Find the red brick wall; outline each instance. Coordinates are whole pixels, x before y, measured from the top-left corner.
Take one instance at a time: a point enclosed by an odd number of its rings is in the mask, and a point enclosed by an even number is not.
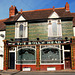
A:
[[[17,12],[18,14],[18,12],[15,6],[11,5],[11,7],[9,9],[9,17],[16,15]]]
[[[16,69],[19,70],[21,70],[21,67],[23,69],[25,67],[30,67],[32,71],[36,71],[36,65],[21,65],[23,66],[19,65],[16,65]]]
[[[69,5],[67,1],[65,7],[66,11],[69,11]]]
[[[57,69],[55,70],[60,70],[64,69],[64,65],[60,64],[62,65],[40,65],[40,71],[47,71],[47,67],[55,67]],[[21,70],[21,68],[26,67],[30,67],[31,69],[31,71],[37,71],[37,69],[36,65],[21,65],[23,66],[19,65],[16,65],[16,69],[19,70]]]
[[[75,37],[73,37],[72,40],[71,51],[71,59],[72,69],[75,69]]]
[[[40,45],[36,45],[36,70],[40,70]]]
[[[50,67],[55,67],[57,69],[55,70],[60,70],[64,69],[64,65],[41,65],[40,68],[40,70],[45,71],[47,71],[47,68]]]

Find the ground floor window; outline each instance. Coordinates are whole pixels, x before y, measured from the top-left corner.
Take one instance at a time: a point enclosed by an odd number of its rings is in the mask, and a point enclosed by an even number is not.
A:
[[[17,52],[17,63],[20,64],[34,64],[35,62],[35,58],[36,60],[35,56],[36,58],[35,53],[36,53],[34,49],[33,48],[29,48],[25,47],[27,48],[20,48]]]
[[[61,49],[54,47],[56,48],[52,47],[43,47],[45,48],[41,49],[41,54],[40,52],[41,56],[40,54],[41,58],[41,63],[63,63],[63,54],[62,50],[59,50]]]

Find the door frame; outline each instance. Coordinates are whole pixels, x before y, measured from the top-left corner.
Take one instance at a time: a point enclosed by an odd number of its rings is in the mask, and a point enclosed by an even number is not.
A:
[[[70,69],[71,69],[71,55],[71,51],[69,50],[70,51],[65,51],[64,53],[64,57],[66,52],[69,53],[70,53],[70,57],[69,58],[65,58],[65,69]],[[66,68],[66,61],[69,62],[70,62],[69,66],[70,66],[70,67],[69,67]]]
[[[10,66],[10,53],[14,53],[14,70],[15,68],[15,52],[13,51],[9,51],[9,69],[11,69]]]

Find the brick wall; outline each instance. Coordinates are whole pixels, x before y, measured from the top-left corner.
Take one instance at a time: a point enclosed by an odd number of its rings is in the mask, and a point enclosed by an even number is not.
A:
[[[40,40],[48,40],[48,26],[46,22],[42,22],[44,23],[29,23],[29,40],[38,40],[35,38],[40,38]]]
[[[14,39],[15,37],[15,25],[6,25],[6,40],[10,40],[11,38]]]
[[[64,21],[60,24],[62,24],[62,38],[65,39],[63,38],[68,37],[69,39],[73,37],[73,25],[72,21],[68,21],[64,22]]]
[[[71,51],[71,64],[73,65],[71,65],[73,70],[74,68],[75,70],[75,37],[73,37],[72,40]]]

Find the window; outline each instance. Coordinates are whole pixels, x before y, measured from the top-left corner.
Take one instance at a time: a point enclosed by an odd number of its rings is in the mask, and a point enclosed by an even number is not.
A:
[[[32,48],[36,46],[29,46],[31,47],[25,46],[27,47],[23,46],[25,47],[18,47],[18,51],[16,53],[17,57],[16,55],[16,63],[19,64],[35,64],[36,62],[36,53],[35,55],[36,51],[35,48]]]
[[[41,64],[45,64],[48,63],[46,64],[55,63],[63,63],[63,50],[58,49],[60,48],[48,47],[44,47],[46,48],[42,48],[41,51]]]
[[[41,50],[41,63],[60,63],[60,51],[58,49],[54,48],[45,48]],[[46,60],[46,61],[45,62],[45,60]]]
[[[62,29],[61,24],[61,20],[52,20],[48,21],[48,36],[49,40],[57,39],[61,39],[62,37]]]
[[[56,22],[53,22],[52,24],[52,28],[53,36],[56,37],[57,35],[57,26]]]
[[[19,28],[19,36],[22,37],[23,37],[23,25],[20,25]]]
[[[27,22],[19,22],[15,23],[15,38],[27,38],[28,37],[27,33],[28,31]]]

